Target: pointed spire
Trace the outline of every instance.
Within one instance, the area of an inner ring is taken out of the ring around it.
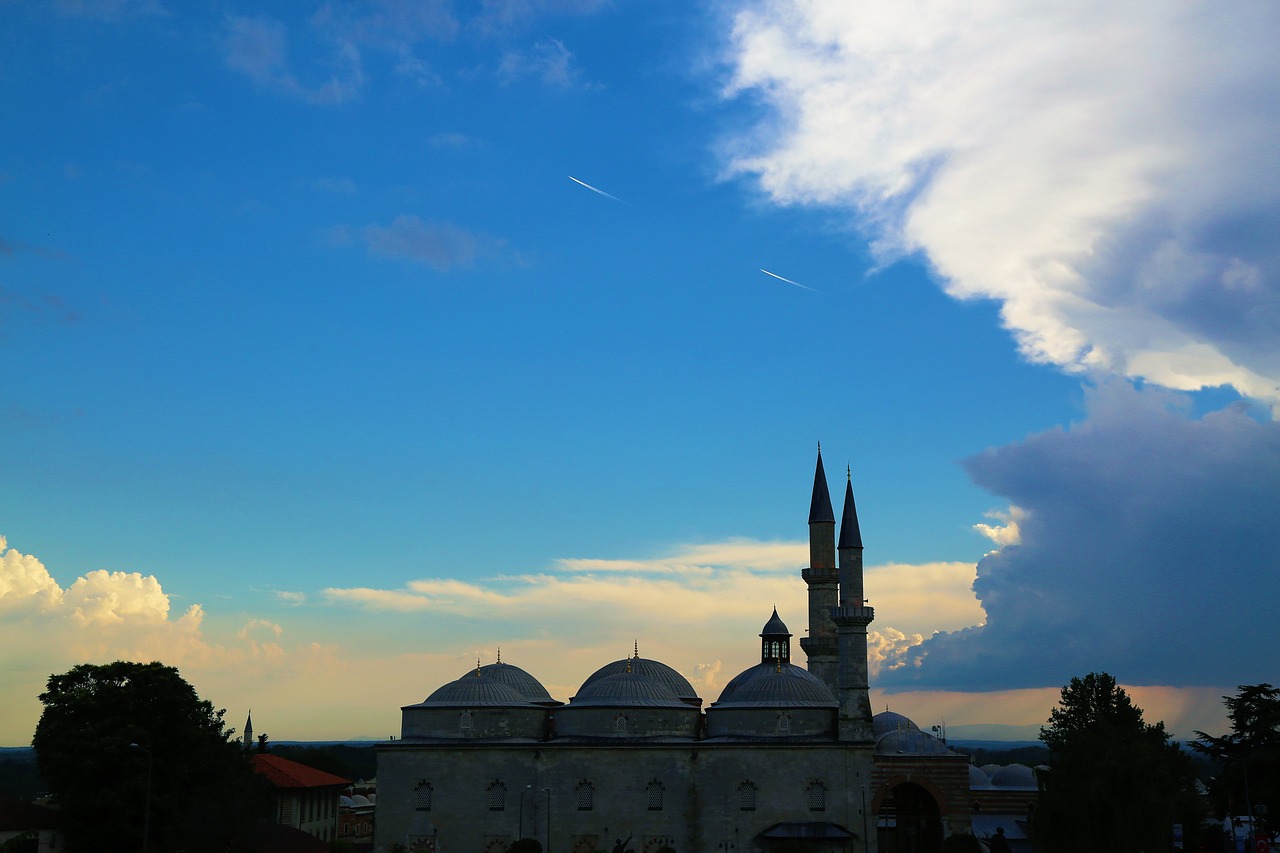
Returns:
[[[500,646],[497,649],[496,663],[501,664],[501,651]]]
[[[638,639],[633,640],[634,646],[634,658],[639,659],[638,646]]]
[[[813,490],[812,495],[809,523],[824,522],[834,523],[834,516],[821,454],[820,443],[819,443]]]
[[[838,546],[839,549],[856,548],[863,547],[851,483],[851,470],[847,470],[847,480]]]

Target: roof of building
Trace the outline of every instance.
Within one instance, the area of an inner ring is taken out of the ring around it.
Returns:
[[[485,707],[533,707],[533,703],[522,693],[515,688],[494,678],[481,674],[478,668],[458,679],[442,686],[429,695],[424,701],[413,707],[464,707],[468,708]]]
[[[850,475],[847,481],[841,525],[838,544],[838,549],[857,548],[863,547],[852,488]]]
[[[819,446],[810,510],[809,523],[824,522],[834,523],[834,516],[821,455],[821,451]]]
[[[1021,764],[1011,764],[1000,767],[990,774],[991,784],[999,788],[1038,788],[1038,782],[1035,772],[1031,767]]]
[[[888,732],[875,738],[875,750],[877,755],[909,755],[914,756],[951,755],[955,754],[944,741],[927,732],[916,729],[909,730],[905,729]]]
[[[609,663],[599,669],[584,681],[578,692],[578,697],[582,696],[593,683],[601,679],[623,673],[630,672],[644,676],[666,686],[677,698],[686,702],[700,704],[702,701],[688,680],[673,668],[656,660],[642,658],[637,655]]]
[[[7,796],[0,796],[0,831],[27,831],[53,828],[57,825],[56,814],[52,809],[33,803]]]
[[[789,663],[766,661],[745,670],[729,682],[712,708],[795,708],[799,707],[820,708],[837,708],[839,703],[826,684],[802,667]]]
[[[538,704],[555,702],[546,689],[534,676],[517,666],[500,661],[480,667],[478,671],[481,676],[487,677],[506,685],[523,695],[527,701]],[[473,675],[477,671],[472,671],[467,675]]]
[[[310,788],[349,785],[350,780],[316,769],[292,760],[268,753],[255,753],[251,759],[252,767],[264,776],[277,788]]]
[[[887,710],[873,716],[873,735],[878,736],[894,731],[903,730],[919,730],[917,725],[906,716]]]
[[[760,637],[785,635],[787,637],[793,636],[783,621],[779,617],[776,607],[774,607],[771,617],[762,629]]]
[[[668,707],[689,708],[689,704],[685,702],[666,684],[656,679],[638,672],[630,671],[590,679],[570,701],[568,708],[593,707]]]
[[[281,824],[259,822],[248,829],[240,842],[240,848],[249,853],[326,853],[331,848],[328,843],[299,829]]]

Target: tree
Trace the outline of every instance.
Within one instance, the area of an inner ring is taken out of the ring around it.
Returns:
[[[1162,722],[1148,725],[1123,689],[1107,673],[1092,673],[1082,678],[1074,678],[1062,689],[1059,706],[1052,710],[1048,725],[1040,730],[1040,738],[1049,749],[1048,769],[1040,774],[1041,797],[1032,826],[1039,848],[1049,852],[1170,850],[1173,824],[1180,823],[1192,834],[1200,825],[1191,758],[1172,742]]]
[[[272,794],[264,778],[252,770],[247,756],[223,724],[223,712],[200,698],[174,667],[120,661],[104,665],[82,664],[61,675],[52,675],[39,699],[45,705],[32,741],[42,774],[58,804],[67,848],[73,853],[80,851],[226,851],[237,835],[269,810]]]
[[[1231,733],[1216,737],[1197,730],[1198,740],[1191,745],[1220,764],[1209,790],[1218,816],[1245,814],[1250,808],[1262,818],[1266,819],[1267,811],[1258,807],[1280,805],[1280,690],[1267,683],[1256,685],[1240,685],[1238,696],[1223,696],[1232,728]]]

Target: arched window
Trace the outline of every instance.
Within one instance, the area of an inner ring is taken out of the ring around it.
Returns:
[[[623,714],[619,714],[615,720],[615,731],[619,734],[626,734],[627,730],[627,717]]]
[[[659,780],[653,779],[649,781],[646,787],[647,809],[655,811],[663,809],[663,805],[665,786]]]
[[[739,784],[737,789],[741,811],[754,811],[756,808],[756,798],[758,789],[755,783],[750,780],[746,780]]]
[[[507,787],[503,782],[496,780],[489,784],[487,789],[489,802],[489,809],[492,811],[500,811],[505,809]]]
[[[578,810],[592,810],[594,806],[594,785],[588,780],[584,779],[578,783],[576,790],[577,796],[577,806]]]
[[[785,712],[780,712],[777,717],[777,730],[779,734],[786,734],[790,732],[791,728],[791,719],[789,714]]]
[[[427,780],[420,780],[415,788],[415,806],[417,810],[431,810],[432,806],[433,787]]]
[[[473,714],[468,710],[464,710],[460,715],[460,731],[465,734],[470,734],[473,730]]]
[[[807,786],[807,797],[810,811],[825,811],[826,807],[826,796],[827,790],[825,784],[818,780],[814,780]]]

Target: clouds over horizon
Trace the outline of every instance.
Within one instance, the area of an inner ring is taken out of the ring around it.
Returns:
[[[1103,669],[1129,685],[1208,685],[1258,683],[1280,666],[1280,654],[1256,613],[1258,602],[1272,602],[1280,592],[1274,561],[1280,542],[1274,514],[1280,503],[1280,423],[1253,417],[1242,404],[1192,419],[1184,395],[1156,388],[1137,389],[1118,379],[1088,392],[1088,418],[1066,429],[1054,429],[968,459],[964,465],[976,483],[1019,506],[1018,539],[980,560],[974,590],[987,614],[987,625],[937,635],[904,652],[881,675],[881,685],[961,690],[990,690],[1062,684],[1072,676]]]
[[[732,76],[728,94],[755,96],[768,108],[752,135],[729,142],[730,173],[755,176],[773,202],[841,210],[852,228],[870,236],[883,262],[922,253],[954,298],[995,298],[1025,357],[1076,372],[1107,371],[1183,390],[1230,384],[1242,393],[1280,406],[1280,247],[1280,164],[1273,152],[1280,106],[1272,94],[1280,72],[1280,14],[1274,6],[1240,1],[1217,6],[1137,0],[1032,6],[1008,0],[979,5],[927,0],[891,5],[820,0],[763,0],[747,3],[735,18],[727,59]]]

